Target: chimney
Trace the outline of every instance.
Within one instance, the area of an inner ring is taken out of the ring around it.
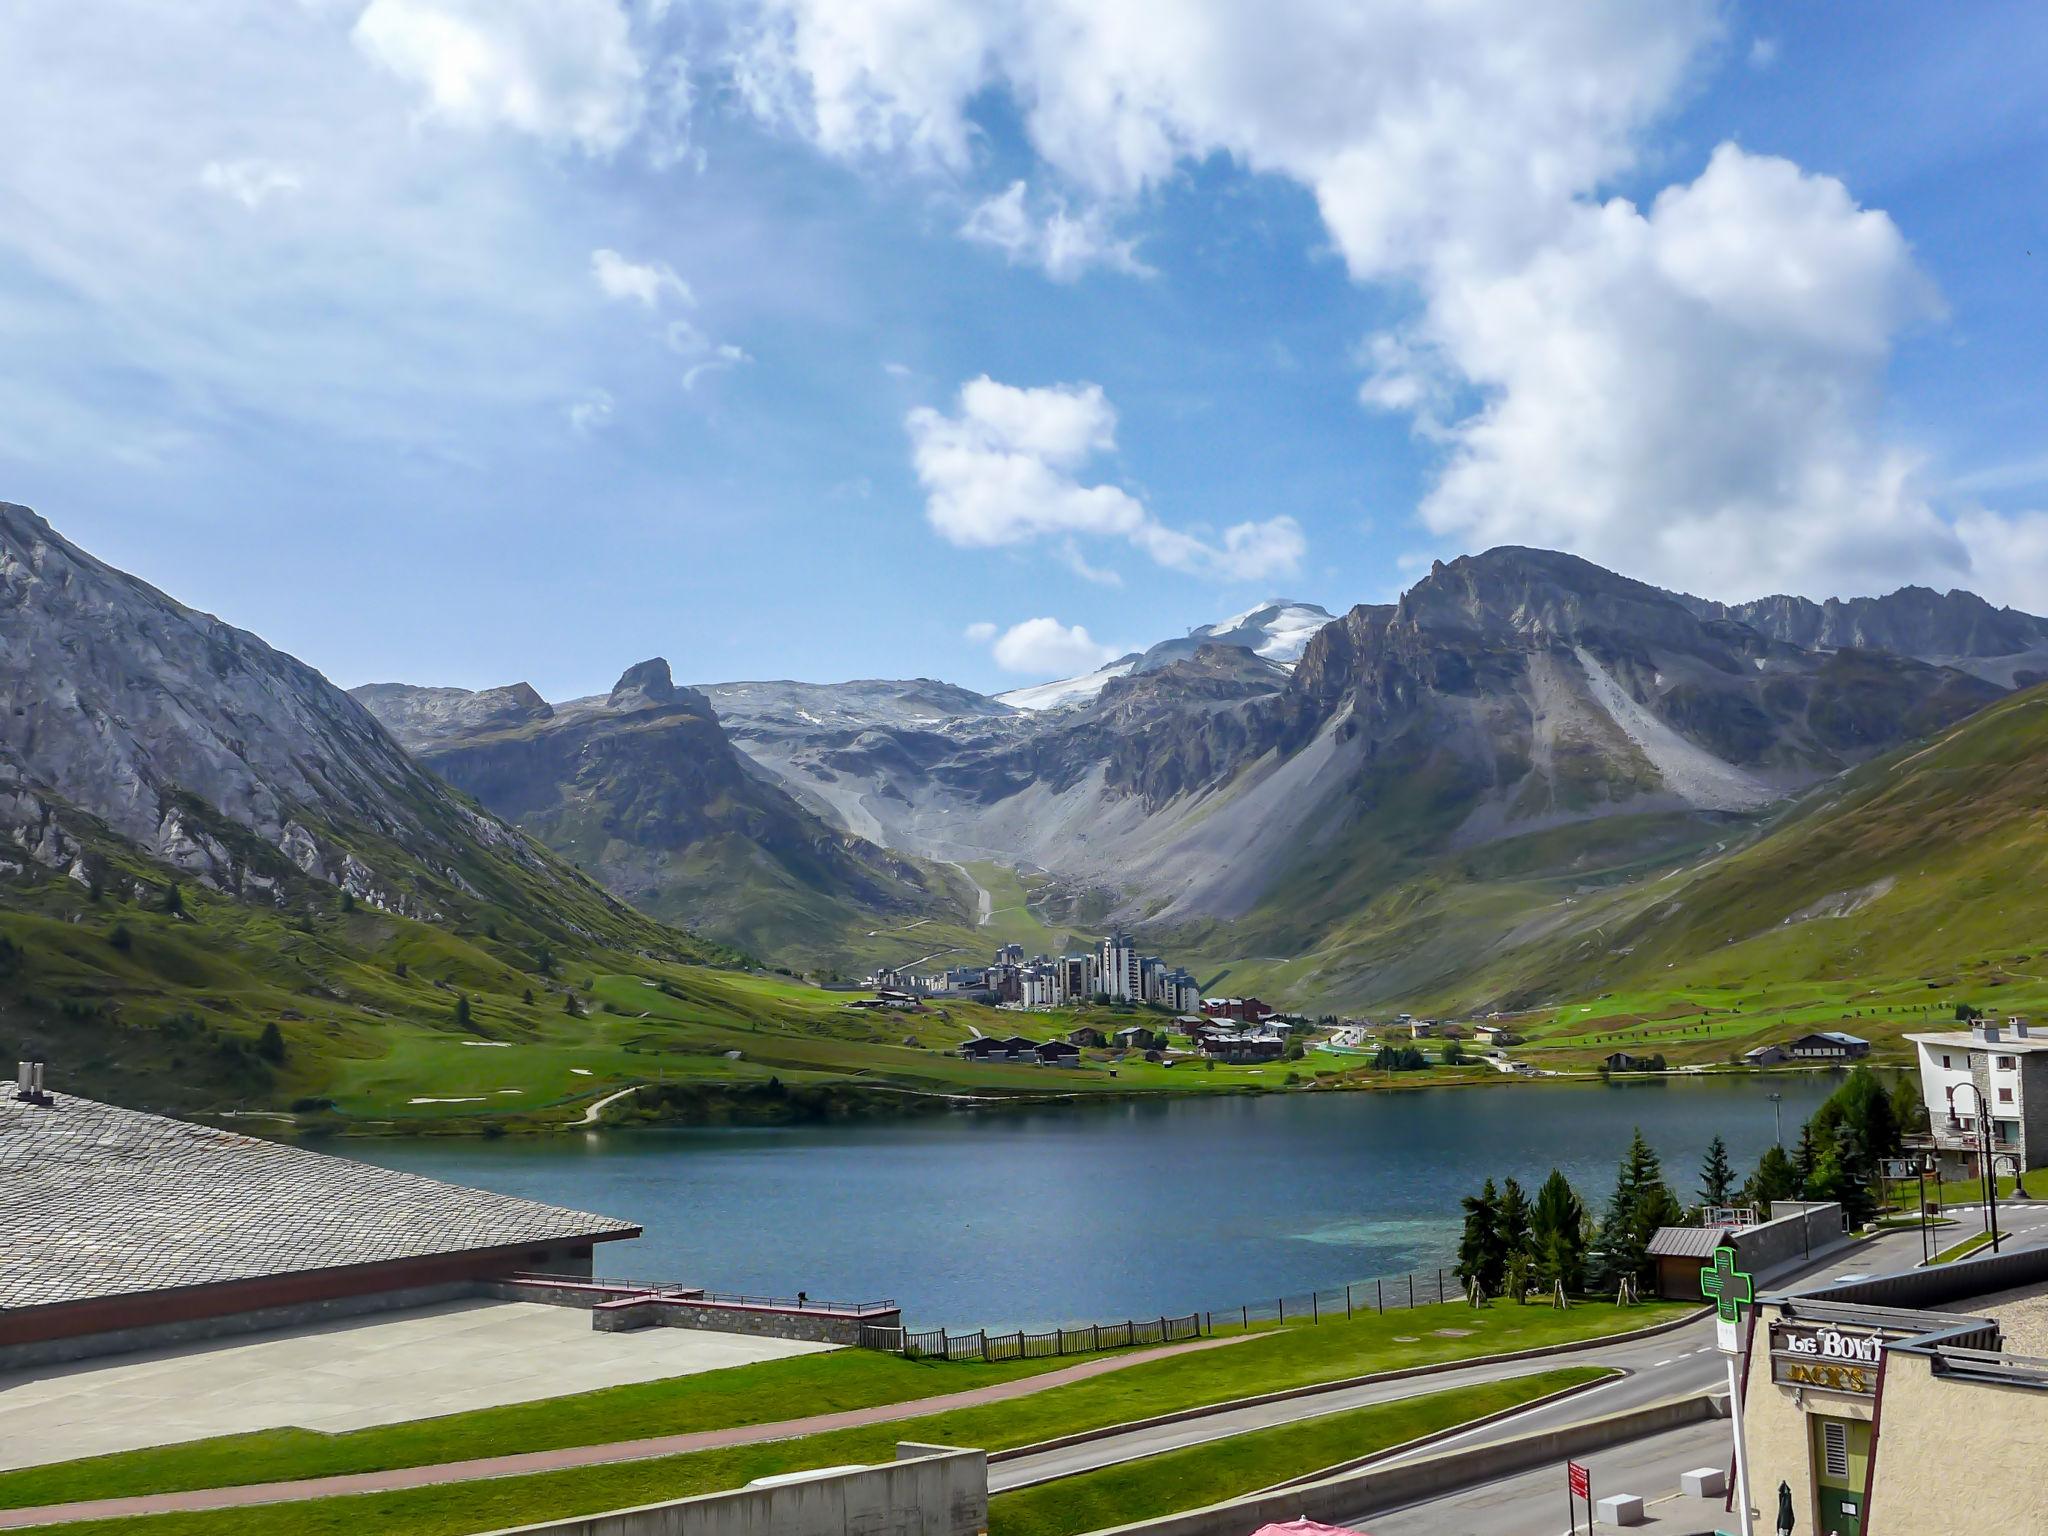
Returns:
[[[1972,1030],[1979,1042],[1986,1044],[1994,1044],[1999,1041],[2001,1033],[1999,1025],[1992,1020],[1978,1020],[1973,1022]]]
[[[2011,1029],[2014,1038],[2024,1040],[2030,1037],[2029,1027],[2025,1018],[2020,1016],[2011,1016],[2007,1021]]]
[[[18,1065],[16,1100],[47,1107],[52,1101],[44,1088],[44,1064],[39,1062],[20,1061]]]

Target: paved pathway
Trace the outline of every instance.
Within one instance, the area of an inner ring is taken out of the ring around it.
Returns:
[[[0,1529],[177,1511],[196,1511],[395,1490],[645,1459],[887,1423],[1016,1399],[1168,1357],[1238,1344],[1248,1336],[1238,1335],[1133,1351],[962,1392],[776,1422],[355,1474],[79,1502],[62,1505],[0,1511]]]

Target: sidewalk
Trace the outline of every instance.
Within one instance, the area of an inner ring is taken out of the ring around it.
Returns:
[[[777,1422],[354,1474],[117,1498],[0,1511],[0,1530],[160,1513],[200,1511],[389,1491],[490,1478],[501,1478],[673,1455],[887,1423],[1016,1399],[1157,1360],[1235,1344],[1261,1335],[1237,1335],[1140,1350],[961,1392]]]

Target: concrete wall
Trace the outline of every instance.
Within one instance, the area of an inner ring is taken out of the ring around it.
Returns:
[[[653,1296],[603,1302],[592,1310],[593,1327],[599,1331],[629,1331],[652,1326],[686,1328],[857,1347],[864,1326],[901,1327],[901,1311],[874,1312],[857,1316],[786,1308],[726,1305],[669,1296]]]
[[[1811,1292],[1810,1299],[1867,1304],[1906,1309],[1940,1310],[1954,1303],[2048,1281],[2048,1248],[2028,1248],[1879,1276]]]
[[[1866,1528],[1887,1532],[2022,1532],[2042,1530],[2044,1517],[2040,1486],[2042,1446],[2048,1444],[2048,1395],[2036,1390],[1959,1381],[1934,1374],[1929,1357],[1895,1352],[1888,1355],[1875,1471],[1866,1512]]]
[[[1771,1220],[1737,1232],[1736,1245],[1744,1268],[1754,1276],[1764,1276],[1840,1245],[1847,1240],[1842,1210],[1838,1203],[1783,1201],[1771,1204]]]
[[[980,1536],[988,1527],[987,1459],[984,1451],[906,1444],[898,1446],[899,1460],[893,1464],[832,1472],[804,1479],[504,1529],[487,1536],[726,1536]]]
[[[1328,1523],[1365,1518],[1418,1503],[1465,1486],[1485,1482],[1717,1416],[1723,1409],[1722,1400],[1703,1395],[1651,1405],[1600,1419],[1579,1422],[1502,1442],[1383,1467],[1370,1467],[1305,1484],[1115,1528],[1095,1536],[1243,1536],[1265,1524],[1307,1519]]]

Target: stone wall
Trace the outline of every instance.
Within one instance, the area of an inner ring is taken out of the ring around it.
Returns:
[[[984,1451],[902,1444],[895,1464],[769,1479],[744,1489],[504,1529],[487,1536],[981,1536],[988,1527],[987,1459]]]
[[[627,1331],[656,1326],[695,1329],[857,1347],[864,1326],[901,1327],[901,1312],[893,1310],[855,1315],[786,1308],[715,1303],[668,1295],[634,1297],[601,1303],[593,1309],[593,1326],[599,1331]]]

